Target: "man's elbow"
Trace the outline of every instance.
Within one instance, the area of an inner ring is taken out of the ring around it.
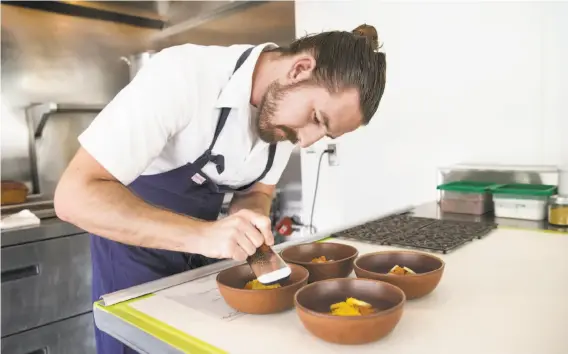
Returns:
[[[71,197],[73,194],[71,186],[62,179],[58,184],[54,196],[54,208],[56,216],[60,219],[66,222],[73,223],[75,214],[74,215],[74,211],[78,208],[76,204],[77,199]]]

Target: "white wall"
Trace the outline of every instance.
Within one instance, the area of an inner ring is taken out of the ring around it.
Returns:
[[[387,57],[387,88],[378,112],[368,126],[337,140],[340,166],[330,167],[324,162],[322,166],[314,222],[319,231],[337,227],[412,204],[436,200],[436,167],[463,162],[521,164],[568,164],[568,103],[560,103],[568,100],[568,2],[539,4],[535,3],[478,2],[464,3],[385,3],[374,1],[324,2],[297,1],[296,6],[296,36],[327,30],[350,30],[365,22],[376,26]],[[314,187],[318,155],[302,151],[302,184],[304,217],[309,218]],[[315,145],[319,153],[327,141]]]

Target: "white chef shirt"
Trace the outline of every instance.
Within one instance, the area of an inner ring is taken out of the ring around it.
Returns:
[[[217,184],[239,187],[247,184],[258,178],[265,169],[269,145],[259,139],[251,124],[251,114],[257,112],[250,104],[253,71],[261,51],[267,46],[277,46],[273,43],[266,43],[255,47],[237,72],[232,74],[238,58],[251,45],[235,45],[227,47],[186,44],[167,48],[154,55],[127,86],[120,91],[79,137],[80,144],[87,151],[120,182],[127,185],[141,175],[151,175],[165,172],[194,161],[206,151],[212,141],[221,108],[230,106],[231,110],[224,127],[213,149],[213,154],[222,154],[225,158],[225,171],[219,175],[213,163],[208,163],[202,170]],[[278,182],[294,147],[291,142],[280,142],[277,147],[272,168],[260,182],[274,186]]]

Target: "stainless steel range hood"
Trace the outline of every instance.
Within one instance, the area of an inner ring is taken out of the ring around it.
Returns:
[[[92,19],[115,22],[141,27],[157,29],[161,29],[165,27],[166,23],[166,17],[161,15],[157,9],[158,1],[145,2],[143,1],[102,1],[98,2],[92,1],[11,1],[9,2],[3,2],[3,5],[17,6],[50,12]]]
[[[60,14],[112,22],[153,29],[153,33],[149,35],[148,49],[157,50],[165,47],[188,42],[200,44],[226,45],[245,42],[255,44],[271,41],[283,46],[293,40],[295,35],[294,18],[294,1],[271,1],[243,0],[221,1],[212,0],[206,1],[174,1],[162,0],[160,1],[16,1],[2,2],[2,6],[17,6]]]
[[[136,26],[161,30],[159,37],[163,38],[190,29],[203,23],[209,21],[255,6],[262,5],[268,1],[173,1],[164,0],[160,1],[11,1],[4,4],[81,17],[121,23]]]

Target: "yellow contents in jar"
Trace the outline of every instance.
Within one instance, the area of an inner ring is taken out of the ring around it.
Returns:
[[[568,206],[560,206],[558,207],[551,207],[549,211],[549,223],[556,225],[568,225]]]
[[[346,299],[346,301],[333,304],[330,306],[331,314],[338,316],[359,316],[368,315],[374,313],[375,311],[371,304],[365,302],[352,297]]]
[[[250,290],[259,290],[274,289],[279,288],[282,286],[278,283],[270,285],[268,285],[262,284],[257,278],[246,283],[244,288]]]

